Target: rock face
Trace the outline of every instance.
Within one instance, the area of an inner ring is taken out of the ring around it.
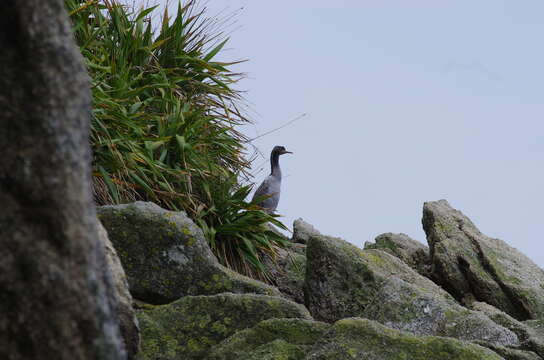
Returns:
[[[311,237],[308,243],[305,289],[305,298],[307,307],[316,319],[328,322],[332,322],[347,317],[360,316],[378,293],[388,278],[395,277],[405,281],[425,290],[439,294],[445,298],[452,297],[427,278],[422,277],[399,259],[389,254],[379,250],[362,250],[344,240],[320,235]]]
[[[293,224],[293,233],[292,242],[304,244],[308,242],[309,238],[313,236],[320,235],[320,232],[316,229],[310,224],[305,222],[302,218],[298,218],[300,219],[295,220]]]
[[[542,321],[543,320],[531,320],[525,323],[518,321],[502,311],[489,304],[481,302],[473,302],[472,308],[485,314],[496,323],[501,325],[504,327],[509,329],[517,335],[521,343],[521,347],[525,349],[530,350],[544,357],[544,333],[539,333],[538,330],[531,326],[531,323]]]
[[[479,342],[475,342],[475,344],[481,345],[493,351],[499,355],[506,360],[542,360],[542,358],[535,353],[530,351],[519,350],[517,349],[499,346],[491,345],[488,343]]]
[[[300,304],[304,304],[304,284],[306,264],[305,245],[292,243],[285,249],[278,249],[275,259],[267,258],[264,262],[265,267],[272,282],[284,296]]]
[[[150,310],[142,310],[138,315],[142,332],[142,350],[140,354],[140,359],[203,359],[213,346],[240,330],[251,328],[263,320],[274,318],[299,318],[311,321],[311,316],[303,306],[282,298],[262,295],[248,294],[232,294],[228,293],[211,296],[186,296],[177,301],[167,305],[157,306]]]
[[[408,331],[417,335],[429,335],[450,337],[470,341],[482,341],[499,346],[520,346],[517,334],[494,322],[483,313],[469,310],[461,306],[451,299],[445,297],[440,293],[420,289],[420,288],[397,278],[392,277],[386,281],[372,301],[361,314],[362,317],[377,321],[391,328]]]
[[[132,297],[129,291],[128,284],[125,273],[115,250],[109,239],[106,231],[99,221],[99,229],[98,233],[101,244],[104,246],[106,255],[107,269],[111,274],[113,281],[113,290],[108,294],[111,298],[111,302],[116,304],[116,311],[119,322],[121,334],[123,338],[128,358],[133,359],[139,350],[140,342],[140,333],[138,323],[132,304]]]
[[[428,247],[402,233],[398,234],[390,233],[384,233],[375,238],[375,243],[365,243],[365,249],[378,249],[387,252],[392,255],[397,257],[419,273],[425,276],[428,276],[429,256],[429,251]]]
[[[307,250],[308,257],[306,281],[306,303],[313,316],[317,319],[330,322],[349,317],[362,317],[375,320],[391,328],[408,331],[418,335],[448,336],[464,340],[481,340],[500,346],[518,346],[519,341],[515,333],[495,323],[483,314],[471,311],[461,306],[447,293],[431,281],[420,275],[399,259],[380,250],[362,250],[340,239],[320,236],[310,238]]]
[[[112,289],[111,276],[106,274],[104,250],[99,241],[96,217],[91,190],[91,153],[89,145],[91,102],[88,77],[83,59],[74,41],[71,25],[63,0],[27,0],[23,1],[0,1],[0,146],[2,157],[0,164],[0,259],[0,308],[2,312],[0,323],[0,359],[114,360],[125,359],[119,328],[109,294]]]
[[[220,344],[216,346],[206,360],[227,360],[252,359],[256,360],[267,359],[303,359],[312,346],[319,340],[330,327],[330,325],[325,323],[302,319],[296,319],[272,319],[263,321],[253,328],[241,331],[230,337]]]
[[[359,318],[348,318],[336,322],[323,338],[318,341],[305,359],[314,360],[360,359],[369,360],[396,360],[400,359],[421,360],[502,360],[503,358],[490,350],[477,345],[448,338],[425,336],[416,337],[415,335],[391,329],[371,320]]]
[[[483,235],[469,219],[460,212],[454,209],[444,200],[424,203],[423,216],[423,225],[430,248],[433,278],[458,299],[462,299],[468,296],[493,305],[519,320],[536,319],[544,316],[544,272],[528,258],[502,241]]]
[[[164,304],[188,295],[206,295],[224,292],[245,293],[256,293],[270,295],[279,295],[279,290],[260,282],[240,275],[220,265],[212,253],[200,229],[182,212],[167,211],[152,203],[136,202],[131,204],[112,206],[103,206],[98,208],[98,216],[107,230],[110,238],[117,251],[128,278],[131,294],[137,299],[153,304]]]

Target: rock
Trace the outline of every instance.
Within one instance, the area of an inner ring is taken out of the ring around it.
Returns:
[[[429,252],[428,247],[404,234],[384,233],[375,238],[375,243],[365,243],[364,249],[379,249],[399,258],[408,265],[422,275],[427,276],[429,271]]]
[[[263,321],[251,329],[247,329],[239,332],[230,337],[214,348],[206,360],[230,360],[253,359],[301,359],[305,356],[307,352],[329,328],[329,324],[309,320],[292,318],[294,319],[272,319]]]
[[[459,211],[454,209],[444,200],[424,203],[422,222],[430,248],[433,278],[458,299],[462,299],[468,295],[476,299],[493,305],[519,320],[535,319],[544,316],[544,271],[517,250],[500,240],[488,237],[482,234],[470,220]]]
[[[372,301],[388,278],[394,277],[404,280],[418,287],[441,295],[446,298],[452,299],[450,295],[428,279],[420,275],[399,259],[389,254],[379,250],[362,250],[344,240],[320,235],[311,237],[308,243],[305,288],[306,305],[316,320],[331,322],[347,317],[360,316]]]
[[[374,321],[360,318],[348,318],[336,322],[323,338],[321,338],[311,350],[305,360],[340,360],[344,359],[379,360],[397,360],[401,359],[420,360],[499,360],[504,359],[492,351],[478,345],[450,338],[427,336],[418,337],[412,334],[388,328]]]
[[[534,334],[544,339],[544,319],[539,319],[535,320],[528,320],[523,322],[523,324],[524,324],[531,328],[534,332]]]
[[[115,309],[119,322],[121,335],[122,335],[128,358],[133,359],[139,350],[140,344],[140,332],[137,319],[132,304],[132,298],[129,291],[128,284],[123,268],[115,250],[109,239],[106,231],[100,222],[98,222],[98,230],[99,240],[105,249],[107,267],[111,274],[113,282],[113,290],[109,294],[112,299],[112,303],[116,304]]]
[[[304,304],[304,284],[306,268],[306,264],[305,245],[290,243],[286,249],[277,249],[277,254],[275,258],[266,258],[264,263],[267,274],[272,282],[284,296],[300,304]]]
[[[252,294],[238,294],[226,293],[212,296],[187,296],[170,304],[157,306],[152,309],[138,312],[142,335],[142,349],[139,357],[144,360],[159,359],[203,359],[212,347],[240,330],[253,327],[263,320],[274,318],[298,318],[311,320],[311,316],[303,306],[290,301],[283,298]]]
[[[320,235],[320,232],[316,229],[310,224],[305,222],[302,218],[298,218],[300,219],[295,220],[293,224],[293,231],[292,242],[306,244],[311,236]]]
[[[133,297],[152,304],[164,304],[188,295],[209,295],[223,292],[246,293],[256,293],[270,295],[280,295],[278,290],[265,284],[238,274],[220,265],[210,249],[200,229],[182,212],[167,211],[152,203],[146,202],[136,202],[131,204],[98,207],[98,214],[119,256],[125,270]]]
[[[544,358],[544,334],[539,334],[538,331],[527,323],[531,323],[539,322],[539,320],[532,320],[525,322],[520,322],[502,311],[489,304],[481,302],[475,302],[471,304],[473,309],[483,313],[486,315],[496,323],[501,325],[504,327],[509,329],[516,334],[521,342],[521,347],[535,352]]]
[[[517,334],[494,322],[483,313],[469,310],[461,306],[451,299],[444,297],[442,293],[420,288],[395,277],[391,277],[382,286],[372,301],[359,316],[377,321],[393,329],[408,331],[417,335],[429,335],[449,337],[470,341],[481,340],[497,346],[520,346]]]
[[[542,360],[542,358],[535,353],[530,351],[526,351],[522,350],[509,348],[501,346],[491,345],[485,342],[474,342],[477,344],[488,348],[498,354],[506,360]]]
[[[0,164],[0,310],[0,359],[9,360],[53,359],[58,360],[121,360],[126,358],[113,304],[108,294],[112,291],[111,276],[104,271],[106,261],[103,247],[99,240],[95,209],[92,198],[90,132],[92,101],[88,69],[74,38],[75,29],[67,11],[67,5],[82,6],[79,1],[47,0],[27,0],[23,1],[0,1],[0,150],[2,157]]]

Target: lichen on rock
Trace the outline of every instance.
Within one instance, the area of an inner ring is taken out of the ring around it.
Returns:
[[[134,298],[153,304],[164,304],[188,295],[207,295],[225,292],[244,293],[256,293],[270,295],[280,295],[279,291],[273,287],[241,275],[220,265],[212,253],[202,232],[183,212],[168,211],[150,202],[136,202],[131,204],[98,207],[98,216],[107,230],[111,241],[117,251],[128,278],[131,292]]]
[[[304,304],[304,285],[306,269],[306,253],[305,255],[306,245],[295,243],[289,243],[285,249],[277,249],[275,257],[266,257],[264,263],[267,274],[271,281],[284,296],[298,303]]]
[[[443,336],[472,341],[481,340],[499,346],[519,346],[520,343],[516,334],[508,329],[494,322],[483,313],[472,311],[460,305],[450,298],[445,297],[440,293],[422,289],[400,279],[392,277],[383,285],[373,300],[362,313],[362,317],[375,320],[391,328],[408,331],[417,335],[426,335]]]
[[[251,294],[238,294],[227,293],[210,296],[187,296],[170,304],[155,306],[151,309],[139,311],[138,315],[142,334],[142,350],[139,357],[144,360],[161,359],[203,359],[212,347],[238,331],[255,326],[260,321],[273,318],[298,318],[311,320],[311,316],[303,306],[279,297]]]
[[[540,322],[544,326],[544,321],[540,320],[532,320],[521,322],[502,311],[489,304],[481,302],[475,302],[471,304],[473,309],[485,314],[496,323],[499,324],[515,333],[518,337],[521,343],[521,348],[532,351],[544,357],[544,332],[539,332],[537,328],[533,327]]]
[[[444,297],[452,299],[450,295],[428,279],[420,275],[399,259],[380,250],[362,250],[342,239],[319,235],[311,237],[308,243],[305,288],[306,305],[314,317],[319,320],[331,322],[347,317],[360,316],[366,307],[372,301],[387,279],[394,277],[404,280],[426,290],[440,294]]]
[[[544,271],[523,254],[503,241],[485,236],[468,218],[459,211],[452,208],[446,200],[424,203],[423,216],[423,225],[430,248],[433,278],[460,300],[468,296],[495,306],[519,320],[536,319],[544,316]]]
[[[411,238],[407,235],[402,233],[397,234],[393,233],[385,233],[375,237],[375,243],[366,242],[364,248],[365,250],[370,249],[378,249],[387,252],[392,255],[397,257],[419,273],[424,276],[428,276],[429,268],[429,250],[427,246]]]
[[[326,334],[309,352],[309,355],[304,359],[311,360],[337,360],[348,359],[381,360],[397,360],[401,359],[420,360],[499,360],[504,359],[494,352],[478,345],[450,338],[427,336],[416,336],[409,333],[391,329],[374,321],[360,318],[348,318],[336,322]]]
[[[318,341],[329,328],[330,324],[303,319],[293,319],[273,319],[262,321],[254,327],[239,332],[230,337],[214,348],[206,360],[227,360],[250,359],[260,359],[260,356],[265,355],[272,359],[302,359],[310,348]],[[266,354],[262,353],[266,348]]]

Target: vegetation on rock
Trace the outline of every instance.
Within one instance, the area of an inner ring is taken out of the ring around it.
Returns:
[[[268,222],[284,227],[273,215],[266,214],[245,200],[252,185],[240,185],[240,179],[249,180],[249,161],[244,153],[247,138],[236,129],[249,121],[241,110],[243,104],[240,92],[232,88],[243,75],[230,69],[240,61],[223,62],[214,60],[222,50],[227,40],[217,29],[217,20],[207,17],[196,0],[188,0],[178,6],[177,16],[170,18],[166,9],[156,30],[151,20],[156,14],[156,7],[132,9],[113,0],[65,0],[71,16],[76,40],[85,59],[91,82],[93,101],[91,142],[93,150],[93,174],[95,199],[99,205],[128,203],[137,200],[152,201],[169,210],[183,210],[201,226],[213,250],[223,263],[246,273],[262,271],[261,253],[273,253],[275,246],[282,246],[285,240],[267,228]]]
[[[311,320],[311,316],[303,306],[282,298],[262,295],[246,294],[232,294],[227,293],[213,296],[187,296],[170,304],[155,307],[151,309],[140,311],[138,315],[142,332],[142,351],[140,357],[144,359],[204,359],[212,347],[237,332],[254,326],[263,320],[274,318],[299,318]]]

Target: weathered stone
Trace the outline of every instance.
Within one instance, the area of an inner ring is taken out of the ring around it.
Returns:
[[[263,320],[274,318],[299,318],[311,320],[311,316],[303,306],[282,298],[262,295],[248,294],[235,294],[228,293],[210,296],[187,296],[170,304],[157,306],[152,309],[138,312],[142,335],[142,349],[139,355],[141,359],[203,359],[212,347],[240,330],[253,327]]]
[[[329,329],[330,325],[325,323],[302,319],[269,319],[261,322],[253,328],[241,331],[230,337],[214,348],[206,360],[221,360],[260,359],[264,358],[277,359],[302,359],[309,349]],[[262,353],[265,348],[267,353]]]
[[[456,303],[453,299],[444,297],[442,293],[420,288],[395,277],[391,277],[382,286],[372,301],[361,314],[362,317],[377,321],[391,328],[408,331],[417,335],[426,335],[443,336],[472,341],[479,340],[500,346],[520,346],[517,335],[503,326],[497,324],[482,313],[469,310]]]
[[[544,317],[543,319],[531,320],[524,321],[523,323],[532,329],[536,335],[544,339]]]
[[[111,299],[111,303],[115,304],[116,312],[119,322],[121,334],[123,338],[128,357],[129,359],[133,359],[139,350],[140,342],[140,333],[138,323],[132,304],[132,297],[130,294],[128,284],[125,273],[122,267],[121,263],[104,227],[98,222],[99,227],[98,232],[100,242],[105,249],[107,266],[105,269],[111,273],[114,287],[108,295]]]
[[[516,349],[500,346],[489,344],[490,343],[476,341],[475,343],[488,348],[501,356],[506,360],[541,360],[543,359],[534,352]]]
[[[364,248],[365,249],[379,249],[399,258],[408,265],[422,275],[427,276],[429,272],[429,252],[428,247],[404,234],[384,233],[375,238],[375,243],[366,242]]]
[[[98,208],[99,217],[108,232],[110,239],[117,251],[128,278],[131,292],[134,298],[153,304],[164,304],[188,295],[209,295],[223,292],[246,293],[257,293],[271,295],[280,295],[278,290],[265,284],[238,274],[220,265],[210,249],[200,229],[182,212],[167,211],[152,203],[146,202],[137,202],[130,204],[111,206],[103,206]]]
[[[517,335],[521,343],[521,347],[535,352],[544,358],[544,334],[539,334],[537,330],[529,325],[527,323],[532,323],[534,324],[539,322],[539,320],[530,320],[526,322],[520,322],[502,311],[491,305],[481,302],[475,302],[471,304],[473,309],[485,314],[496,323],[501,325],[504,327],[509,329]]]
[[[336,322],[323,338],[318,341],[305,360],[349,360],[353,359],[368,360],[398,360],[402,359],[419,360],[499,360],[504,359],[492,351],[478,345],[450,338],[427,336],[416,336],[412,334],[388,328],[376,322],[367,319],[357,318],[348,318]]]
[[[89,143],[91,104],[89,80],[81,54],[74,41],[73,30],[65,6],[67,2],[60,0],[36,0],[14,1],[0,1],[0,154],[0,242],[0,360],[54,359],[59,360],[118,360],[126,358],[111,298],[107,295],[112,291],[111,275],[104,270],[106,260],[104,250],[99,241],[95,209],[91,189],[91,153]]]
[[[298,303],[304,304],[304,286],[306,262],[305,245],[291,243],[284,249],[278,249],[275,258],[266,257],[264,263],[267,274],[272,282],[284,296]]]
[[[460,212],[454,209],[444,200],[424,203],[423,216],[423,225],[429,243],[433,278],[458,299],[462,299],[468,295],[479,301],[484,301],[495,306],[519,320],[534,319],[544,316],[544,271],[517,250],[500,240],[484,236],[469,219]]]
[[[404,280],[419,287],[451,299],[451,296],[428,279],[420,275],[399,259],[380,250],[362,250],[351,244],[341,239],[324,236],[312,236],[308,243],[305,288],[305,300],[309,310],[316,319],[329,322],[333,322],[343,318],[361,315],[368,304],[372,301],[388,278],[394,277]]]
[[[305,222],[302,218],[298,218],[300,219],[295,220],[293,224],[293,231],[292,242],[306,244],[310,237],[320,235],[320,232],[316,229],[310,224]]]

